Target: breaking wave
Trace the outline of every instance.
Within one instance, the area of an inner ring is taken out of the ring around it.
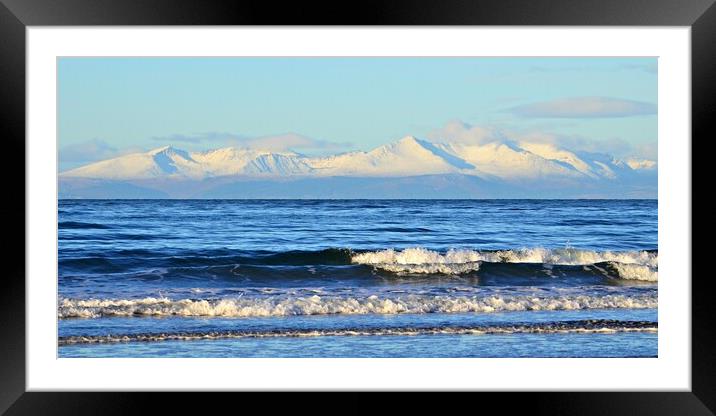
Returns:
[[[513,250],[483,251],[471,250],[449,250],[443,253],[418,247],[400,251],[391,249],[352,254],[351,263],[373,266],[378,269],[396,273],[421,274],[463,274],[479,270],[481,263],[527,263],[566,266],[593,266],[604,265],[623,279],[649,281],[658,281],[658,253],[647,251],[603,251],[581,250],[572,248],[556,249],[536,248]]]
[[[658,282],[658,253],[654,251],[598,251],[569,248],[558,249],[536,248],[501,250],[483,250],[455,249],[439,251],[416,247],[402,250],[388,249],[373,251],[355,251],[344,248],[331,248],[322,250],[273,252],[267,251],[232,251],[227,249],[207,250],[184,253],[178,252],[168,256],[159,251],[125,250],[83,257],[59,258],[59,267],[71,275],[88,273],[110,275],[118,273],[151,279],[156,277],[155,270],[166,270],[162,277],[169,279],[201,274],[231,279],[237,276],[259,279],[317,277],[311,270],[317,271],[319,276],[334,278],[363,278],[372,276],[360,270],[366,267],[379,271],[401,275],[450,275],[479,274],[497,277],[546,277],[570,272],[605,277],[650,282]]]
[[[168,298],[121,299],[88,299],[84,300],[62,299],[59,304],[58,315],[60,319],[73,318],[121,317],[138,316],[253,317],[344,314],[349,315],[367,314],[440,313],[486,313],[506,311],[569,310],[616,308],[657,308],[658,298],[655,293],[642,295],[574,295],[541,297],[528,295],[502,296],[467,296],[414,294],[401,296],[332,296],[280,297],[274,296],[262,298],[248,297],[212,299],[190,299],[172,300]]]
[[[628,280],[634,280],[654,282],[658,282],[658,270],[654,267],[648,265],[627,263],[612,262],[608,262],[607,266],[615,270],[620,278]]]

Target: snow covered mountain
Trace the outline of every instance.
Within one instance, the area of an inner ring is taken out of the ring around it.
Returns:
[[[159,178],[163,177],[201,179],[209,177],[236,175],[288,175],[309,173],[311,169],[300,156],[294,153],[275,153],[246,149],[226,148],[203,152],[190,153],[170,146],[166,146],[143,153],[136,153],[90,164],[60,174],[61,177],[76,177],[100,179],[115,179],[126,180]]]
[[[227,183],[259,181],[314,181],[318,187],[322,183],[329,183],[331,178],[363,178],[365,183],[396,183],[397,178],[463,176],[475,178],[464,183],[478,184],[481,189],[530,185],[543,189],[564,191],[569,188],[598,190],[597,196],[603,189],[625,187],[637,192],[645,187],[655,194],[656,184],[656,162],[637,159],[619,160],[604,154],[576,152],[543,143],[500,141],[478,144],[432,142],[408,136],[397,141],[366,152],[359,151],[324,157],[310,157],[291,152],[274,152],[230,147],[203,152],[189,152],[168,146],[141,153],[130,154],[80,167],[60,174],[61,195],[63,189],[84,189],[79,184],[101,184],[106,187],[122,184],[124,190],[128,186],[154,189],[170,196],[177,194],[171,190],[186,187],[178,184],[202,182],[202,187],[194,186],[193,190],[219,184],[225,187]],[[241,187],[235,187],[240,195]]]

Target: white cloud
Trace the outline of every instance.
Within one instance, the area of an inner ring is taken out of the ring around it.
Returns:
[[[487,127],[473,126],[458,120],[449,121],[444,127],[432,131],[428,133],[428,138],[435,142],[454,142],[468,144],[482,144],[497,141],[504,140],[505,136],[497,129]]]
[[[327,141],[313,138],[295,133],[290,133],[253,137],[238,134],[223,132],[210,132],[191,135],[176,134],[160,137],[152,137],[151,139],[169,144],[180,143],[195,145],[193,147],[203,144],[212,143],[214,148],[218,146],[231,146],[245,148],[250,148],[271,151],[284,151],[288,150],[305,151],[327,151],[344,150],[350,147],[351,143],[340,143]]]
[[[533,143],[545,143],[554,145],[558,147],[572,151],[607,154],[621,159],[632,158],[636,157],[655,161],[657,158],[657,143],[650,144],[642,143],[635,145],[621,138],[591,139],[574,135],[564,135],[540,132],[530,132],[528,133],[518,133],[510,136],[516,140]]]
[[[651,160],[657,160],[657,143],[646,143],[632,144],[626,140],[619,138],[592,139],[574,135],[562,135],[539,130],[525,131],[502,130],[491,127],[474,126],[458,120],[447,123],[443,128],[434,130],[427,135],[432,142],[455,142],[467,144],[484,144],[492,142],[522,142],[551,144],[557,147],[572,151],[607,154],[619,158],[625,158],[636,157]]]
[[[287,133],[287,134],[258,137],[244,140],[243,142],[249,147],[259,149],[276,151],[300,149],[311,150],[323,150],[327,151],[332,150],[346,149],[351,144],[343,143],[339,143],[316,139],[294,133]]]
[[[505,111],[521,117],[532,118],[614,118],[656,114],[658,107],[654,104],[638,101],[607,97],[572,97],[534,103],[513,107]]]

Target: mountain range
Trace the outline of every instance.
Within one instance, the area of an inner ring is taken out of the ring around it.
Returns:
[[[188,152],[169,145],[146,152],[130,154],[89,164],[59,174],[59,198],[657,198],[657,167],[654,161],[633,158],[623,160],[604,154],[569,150],[552,144],[504,140],[486,143],[434,142],[408,136],[366,152],[358,151],[329,156],[313,157],[293,152],[275,152],[246,148],[229,147],[201,152]]]

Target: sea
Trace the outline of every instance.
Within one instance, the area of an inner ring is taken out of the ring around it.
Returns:
[[[530,200],[59,200],[58,205],[58,357],[361,357],[376,358],[433,357],[658,357],[658,225],[657,200]]]

